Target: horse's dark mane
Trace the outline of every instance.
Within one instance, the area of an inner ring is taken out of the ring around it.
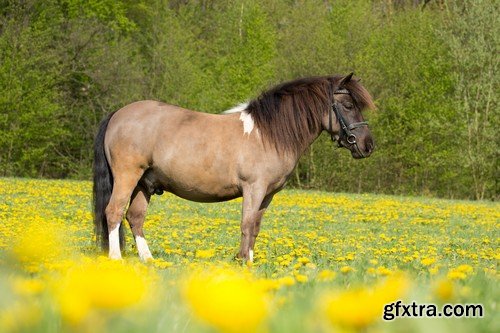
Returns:
[[[338,87],[343,76],[325,76],[302,78],[278,85],[264,92],[258,97],[250,102],[247,108],[261,134],[265,144],[274,145],[277,151],[281,153],[288,152],[294,153],[302,151],[309,142],[312,135],[319,132],[322,125],[322,117],[331,106],[334,91],[341,88],[349,90],[354,101],[361,110],[375,107],[372,99],[369,93],[356,79],[352,79],[341,87]]]

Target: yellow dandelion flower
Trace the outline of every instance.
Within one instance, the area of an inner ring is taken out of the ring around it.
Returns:
[[[29,296],[38,294],[42,292],[44,288],[44,283],[39,279],[31,279],[20,277],[16,277],[11,280],[11,284],[13,289],[17,294],[22,295]]]
[[[394,301],[402,297],[408,288],[408,282],[406,278],[400,276],[396,277],[392,277],[383,283],[379,284],[373,288],[361,288],[340,292],[335,292],[325,296],[321,301],[326,316],[332,325],[344,328],[357,329],[362,329],[368,326],[377,320],[381,320],[384,305]]]
[[[260,289],[266,291],[279,289],[280,285],[278,280],[270,279],[263,279],[265,278],[255,281],[256,284],[258,284]]]
[[[154,267],[162,269],[168,268],[173,266],[173,263],[171,262],[165,261],[161,259],[153,259],[152,262],[154,266]]]
[[[54,262],[61,258],[64,252],[64,246],[65,242],[62,239],[60,231],[52,225],[32,222],[32,223],[27,225],[21,233],[14,239],[13,243],[12,252],[18,261],[29,271],[38,271],[40,265],[46,263]]]
[[[434,295],[440,300],[445,302],[451,300],[455,294],[453,282],[448,279],[442,279],[437,282],[434,287],[433,290]]]
[[[466,274],[468,273],[472,273],[473,271],[473,267],[471,266],[466,264],[462,264],[455,269],[458,271]]]
[[[304,265],[310,263],[310,259],[306,257],[300,257],[302,258],[298,258],[297,261],[302,264]]]
[[[485,274],[489,275],[493,277],[497,277],[498,275],[498,273],[496,269],[492,268],[484,268],[483,270]]]
[[[73,323],[77,323],[84,319],[89,312],[94,309],[117,310],[132,306],[140,303],[144,296],[147,288],[145,274],[134,267],[118,261],[102,260],[96,262],[88,261],[68,271],[61,282],[56,286],[56,297],[59,303],[61,313],[66,320]]]
[[[436,266],[429,268],[429,271],[430,275],[434,275],[438,274],[439,270],[439,266]]]
[[[429,266],[435,263],[436,261],[436,259],[434,258],[425,258],[421,260],[421,264],[424,266]]]
[[[467,277],[465,273],[455,270],[450,270],[447,275],[447,278],[452,280],[455,279],[462,280],[466,278]]]
[[[208,324],[222,331],[229,332],[253,332],[261,325],[267,316],[268,310],[267,295],[249,276],[229,269],[214,269],[207,271],[193,274],[188,278],[184,288],[184,298],[198,318]]]
[[[40,307],[37,303],[31,302],[24,302],[16,301],[8,307],[4,309],[0,310],[0,331],[5,332],[14,332],[23,330],[30,331],[26,328],[34,327],[41,319],[42,315]]]
[[[319,272],[316,278],[319,281],[330,281],[334,279],[336,275],[336,273],[330,270],[323,270]]]
[[[340,268],[340,272],[346,274],[350,272],[353,272],[354,270],[355,269],[349,266],[344,266]]]
[[[376,271],[378,275],[387,276],[387,275],[391,275],[393,272],[387,268],[382,266],[378,266],[380,267],[377,267]]]
[[[284,276],[286,277],[279,278],[278,281],[281,286],[292,286],[294,285],[296,281],[293,277],[289,276]]]
[[[306,275],[300,274],[295,274],[295,278],[298,282],[302,283],[306,283],[308,281],[308,277]]]
[[[307,269],[314,270],[317,268],[317,265],[312,263],[307,263],[305,266]]]
[[[208,249],[206,250],[196,250],[196,254],[195,257],[198,258],[203,259],[207,259],[212,258],[215,254],[215,250],[213,249]]]
[[[59,291],[57,294],[57,300],[61,314],[64,320],[72,324],[78,324],[87,316],[91,309],[91,305],[89,299],[83,290],[70,290],[66,292]]]
[[[467,274],[474,272],[472,266],[466,264],[462,264],[464,265],[461,265],[456,268],[449,270],[447,276],[450,280],[451,279],[463,280],[467,278]]]
[[[409,281],[405,276],[398,273],[393,275],[383,282],[376,287],[376,290],[383,299],[388,301],[388,302],[396,300],[404,296],[404,295],[408,289],[409,285]]]

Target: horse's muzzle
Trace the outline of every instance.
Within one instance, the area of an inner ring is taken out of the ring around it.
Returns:
[[[375,147],[374,143],[371,137],[369,136],[364,139],[362,143],[360,145],[360,141],[348,142],[343,146],[350,150],[353,158],[358,159],[366,158],[370,156],[372,153]]]

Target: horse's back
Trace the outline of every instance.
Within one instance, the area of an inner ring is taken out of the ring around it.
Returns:
[[[167,120],[170,118],[175,119],[175,114],[182,114],[184,109],[155,101],[147,100],[135,102],[124,107],[119,110],[111,117],[106,134],[105,139],[106,154],[112,166],[115,165],[117,160],[130,162],[126,164],[137,164],[143,167],[147,166],[152,157],[152,148],[155,144],[156,139],[156,135],[159,129],[159,123],[163,126],[176,126]]]
[[[219,115],[193,111],[177,106],[151,100],[145,100],[130,104],[117,111],[111,118],[106,135],[106,145],[112,149],[119,148],[143,152],[160,149],[158,154],[166,154],[161,149],[164,144],[171,146],[182,148],[184,153],[191,150],[206,149],[207,145],[220,143],[227,146],[240,136],[242,126],[236,115]]]
[[[133,130],[135,134],[139,130],[150,130],[156,128],[160,123],[165,126],[165,121],[169,120],[174,120],[194,111],[188,110],[177,106],[151,100],[145,100],[132,103],[118,110],[113,116],[110,121],[108,132],[114,130]]]

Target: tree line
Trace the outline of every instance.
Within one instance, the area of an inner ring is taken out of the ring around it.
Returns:
[[[301,160],[290,182],[297,187],[350,192],[371,192],[437,196],[453,198],[497,199],[499,194],[498,122],[499,2],[494,0],[417,1],[413,0],[153,0],[0,0],[0,176],[71,178],[89,179],[92,161],[92,145],[97,125],[104,115],[138,99],[155,99],[197,110],[216,113],[253,98],[274,84],[303,76],[356,73],[374,97],[378,110],[366,113],[377,147],[371,158],[354,161],[347,151],[335,149],[327,136],[321,136]]]

